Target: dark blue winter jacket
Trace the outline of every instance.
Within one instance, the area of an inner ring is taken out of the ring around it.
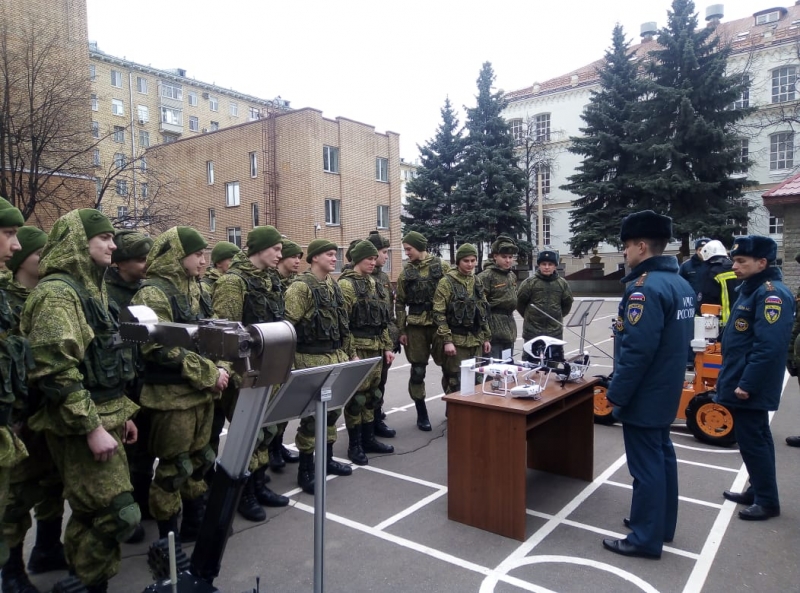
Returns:
[[[739,296],[732,308],[731,315],[722,338],[722,353],[723,363],[718,377],[716,401],[727,406],[740,407],[762,410],[778,410],[782,390],[788,345],[794,319],[795,305],[793,295],[781,281],[782,275],[779,267],[771,267],[745,280],[739,288]],[[747,400],[738,399],[733,391],[738,387],[750,394]]]
[[[684,382],[687,350],[693,333],[695,309],[693,288],[678,274],[677,259],[673,256],[654,256],[640,263],[621,281],[628,284],[621,302],[614,328],[615,338],[615,368],[607,396],[614,405],[614,416],[624,423],[642,427],[664,427],[670,425],[675,418]]]
[[[700,283],[702,274],[702,270],[705,264],[701,257],[695,253],[687,260],[680,265],[679,274],[691,285],[694,294],[698,294],[700,291]]]

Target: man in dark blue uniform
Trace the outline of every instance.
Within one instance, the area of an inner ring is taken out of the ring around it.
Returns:
[[[624,256],[632,271],[621,281],[627,284],[614,327],[615,338],[615,371],[606,397],[614,404],[614,416],[622,422],[629,471],[634,480],[630,518],[623,521],[632,531],[626,539],[603,539],[604,547],[620,555],[660,558],[664,541],[672,541],[677,523],[678,497],[677,461],[669,433],[670,426],[676,415],[684,381],[686,351],[692,335],[695,309],[693,288],[678,274],[677,258],[662,254],[672,234],[672,218],[647,210],[628,215],[622,222],[620,239],[624,246]]]
[[[711,240],[705,237],[701,237],[696,240],[694,245],[695,249],[695,253],[681,264],[679,271],[680,276],[687,280],[696,294],[700,291],[701,272],[705,265],[701,252],[702,248]]]
[[[728,407],[733,417],[735,434],[743,460],[750,477],[750,487],[743,493],[724,491],[725,499],[749,506],[738,513],[743,520],[764,520],[780,515],[780,510],[776,474],[774,444],[769,424],[769,411],[778,410],[782,389],[787,350],[794,317],[794,297],[782,281],[781,270],[774,265],[777,255],[777,245],[771,238],[760,236],[737,237],[731,252],[734,272],[744,281],[739,290],[739,296],[732,309],[730,321],[722,339],[723,364],[718,377],[716,401]]]

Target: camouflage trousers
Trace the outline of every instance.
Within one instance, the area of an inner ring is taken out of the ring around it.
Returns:
[[[355,394],[350,399],[344,408],[344,415],[347,428],[351,428],[357,425],[373,423],[374,417],[374,410],[379,407],[383,396],[380,388],[383,365],[381,361],[369,374],[359,387]],[[362,360],[378,356],[383,358],[384,350],[377,350],[357,349],[357,355]]]
[[[295,369],[310,368],[349,361],[347,354],[341,350],[327,354],[311,354],[295,353]],[[316,422],[315,414],[301,418],[295,439],[295,444],[299,451],[304,454],[313,453],[315,448]],[[337,438],[336,423],[341,415],[341,408],[327,413],[326,423],[327,427],[327,443],[334,443]]]
[[[277,433],[278,429],[276,425],[270,425],[259,430],[255,446],[249,462],[248,471],[253,472],[260,468],[265,467],[269,464],[269,446]],[[226,389],[221,398],[222,406],[224,410],[226,419],[231,422],[238,400],[238,389]],[[270,397],[270,402],[279,389],[279,386],[275,386]]]
[[[0,467],[0,512],[4,512],[8,498],[9,492],[9,485],[11,468],[4,467]],[[4,536],[0,532],[0,564],[4,565],[9,557],[9,547],[5,540]]]
[[[95,585],[109,580],[119,571],[121,553],[120,544],[133,532],[141,517],[138,507],[133,500],[127,460],[122,440],[122,426],[107,431],[118,443],[118,450],[107,462],[96,461],[84,435],[59,436],[47,431],[45,435],[52,458],[64,484],[64,495],[70,506],[72,513],[66,527],[64,539],[65,556],[69,564],[84,584]]]
[[[6,426],[0,426],[0,516],[4,515],[9,496],[9,486],[12,468],[27,457],[28,453],[23,443],[12,431],[10,427]],[[9,556],[9,548],[1,531],[0,533],[0,566],[4,565]]]
[[[482,356],[482,349],[481,345],[471,346],[456,346],[456,354],[453,356],[444,355],[443,348],[435,354],[434,359],[437,365],[441,366],[442,372],[442,377],[441,382],[444,393],[447,394],[461,390],[460,373],[460,363],[465,360]]]
[[[44,433],[23,429],[22,437],[30,456],[11,469],[8,503],[2,521],[2,533],[9,547],[14,547],[22,543],[32,524],[30,512],[33,508],[37,521],[61,520],[64,512],[63,483],[50,454]]]
[[[437,329],[436,325],[424,326],[418,326],[408,325],[406,329],[407,345],[405,349],[406,357],[411,366],[408,388],[412,400],[426,400],[425,378],[428,361],[433,351],[433,344]]]
[[[181,510],[181,499],[193,500],[203,495],[207,489],[206,483],[203,478],[206,472],[215,462],[215,454],[209,443],[213,418],[213,401],[208,402],[185,410],[148,410],[151,415],[151,431],[148,447],[151,454],[159,459],[149,494],[150,513],[157,520],[167,520]]]

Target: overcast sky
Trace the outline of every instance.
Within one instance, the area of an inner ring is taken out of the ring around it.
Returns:
[[[493,63],[498,89],[514,90],[560,75],[599,59],[610,44],[614,23],[622,23],[628,38],[638,42],[641,23],[652,21],[665,27],[670,0],[578,0],[551,2],[540,0],[492,0],[480,3],[449,0],[408,0],[397,2],[374,0],[145,0],[87,0],[89,36],[103,52],[162,69],[185,68],[188,76],[270,100],[277,96],[290,101],[293,108],[314,107],[330,118],[341,116],[374,125],[377,132],[394,131],[401,135],[401,157],[411,160],[417,157],[416,145],[431,139],[440,121],[440,109],[448,95],[464,123],[464,105],[473,106],[477,79],[483,61]],[[740,18],[789,1],[726,0],[724,21]],[[696,3],[701,24],[704,20],[707,3]]]

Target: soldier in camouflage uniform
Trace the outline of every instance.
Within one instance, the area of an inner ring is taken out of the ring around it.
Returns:
[[[527,341],[535,337],[544,335],[559,339],[563,338],[563,318],[570,312],[573,302],[573,295],[566,280],[558,275],[557,268],[559,261],[558,255],[555,251],[547,250],[539,253],[537,260],[538,268],[535,275],[524,280],[518,289],[517,304],[517,311],[523,318],[523,340]],[[527,354],[522,358],[528,358]]]
[[[376,281],[372,275],[378,258],[378,251],[371,241],[361,241],[350,249],[353,268],[342,273],[339,282],[349,320],[351,339],[359,359],[379,357],[390,365],[394,358],[388,327],[390,314],[384,286]],[[357,465],[365,465],[369,462],[366,453],[393,453],[395,448],[375,440],[374,412],[382,397],[380,382],[382,365],[378,365],[370,373],[344,408],[344,415],[349,437],[348,458]]]
[[[491,350],[491,335],[488,322],[489,308],[482,285],[474,275],[474,270],[477,265],[477,251],[473,245],[467,243],[458,248],[456,255],[456,269],[450,270],[438,283],[433,301],[433,316],[437,329],[433,352],[434,361],[442,368],[442,386],[445,393],[452,393],[460,390],[460,365],[462,361],[488,354]]]
[[[423,431],[431,431],[431,427],[426,405],[425,377],[428,360],[431,356],[436,328],[432,313],[433,298],[438,282],[450,269],[449,265],[440,258],[427,254],[427,239],[420,233],[411,230],[402,240],[404,250],[409,260],[405,265],[398,278],[395,305],[397,325],[400,334],[399,341],[405,348],[406,356],[411,366],[409,382],[409,393],[416,406],[418,428]]]
[[[169,348],[149,342],[140,348],[145,365],[140,403],[150,413],[151,429],[148,451],[159,459],[149,494],[150,513],[157,520],[160,538],[166,537],[170,531],[177,532],[178,517],[183,504],[183,517],[180,534],[182,542],[195,541],[204,511],[204,494],[208,488],[203,475],[215,463],[215,454],[209,443],[214,405],[213,401],[228,385],[228,372],[213,361],[180,347]],[[210,304],[203,299],[196,279],[204,265],[206,241],[197,231],[189,227],[180,226],[169,229],[156,239],[147,259],[147,278],[132,300],[132,305],[144,305],[152,309],[161,322],[195,323],[212,315]]]
[[[227,272],[215,284],[213,303],[214,312],[217,317],[240,322],[246,326],[259,323],[268,323],[282,320],[284,311],[283,290],[276,267],[280,259],[282,246],[280,233],[273,226],[260,226],[251,230],[247,238],[247,256],[242,252],[235,255]],[[238,510],[243,517],[251,521],[264,521],[267,515],[261,506],[282,507],[289,504],[289,499],[274,492],[266,486],[268,478],[266,471],[269,461],[269,446],[277,429],[274,425],[266,427],[261,431],[249,465],[250,476],[240,498]],[[238,390],[228,388],[222,396],[227,418],[231,420],[237,402]]]
[[[146,260],[153,243],[152,239],[143,233],[132,230],[117,230],[114,240],[117,248],[112,255],[112,266],[106,271],[105,282],[109,297],[119,312],[130,305],[131,300],[140,287],[146,276]],[[147,410],[140,409],[135,421],[139,432],[136,443],[126,446],[134,497],[141,510],[143,518],[150,518],[148,497],[155,459],[147,450],[150,424]],[[138,381],[134,381],[127,392],[129,396],[137,405],[139,400]],[[137,543],[145,538],[144,529],[140,526],[127,543]]]
[[[392,343],[392,353],[400,353],[399,332],[396,321],[395,304],[395,293],[388,274],[382,270],[388,259],[390,243],[389,239],[381,235],[376,231],[371,231],[367,239],[376,247],[378,254],[375,268],[372,275],[376,282],[382,285],[384,289],[383,293],[388,307],[390,317],[388,326],[389,336]],[[381,398],[376,404],[374,412],[374,431],[376,436],[383,438],[394,438],[397,431],[388,427],[385,422],[386,415],[382,410],[383,400],[389,369],[392,363],[384,358],[381,368],[381,375],[379,387],[381,394]]]
[[[67,565],[61,540],[62,522],[64,508],[63,485],[50,455],[44,435],[29,429],[22,417],[17,423],[20,427],[19,433],[30,455],[12,469],[8,504],[3,520],[3,534],[11,551],[11,558],[4,567],[1,573],[3,592],[26,592],[35,590],[28,579],[22,557],[22,551],[25,535],[32,525],[30,511],[34,510],[37,524],[36,541],[27,567],[33,574],[66,569]],[[35,227],[23,225],[16,234],[22,248],[8,260],[7,268],[12,274],[4,274],[0,280],[0,289],[4,292],[14,320],[14,331],[18,328],[20,315],[31,290],[39,283],[38,266],[41,252],[47,240],[47,234]],[[25,410],[19,410],[23,417]]]
[[[510,237],[501,236],[491,245],[491,254],[492,262],[485,265],[484,269],[477,277],[483,286],[485,295],[490,307],[489,328],[490,326],[492,348],[490,356],[496,359],[500,359],[504,350],[512,350],[512,355],[517,336],[517,327],[513,315],[517,302],[516,276],[512,270],[513,260],[519,249]]]
[[[214,247],[211,252],[211,265],[200,278],[200,282],[207,291],[209,295],[213,295],[214,286],[217,281],[229,268],[235,255],[241,253],[241,249],[236,245],[227,241],[219,241]]]
[[[91,593],[107,591],[109,579],[117,573],[121,557],[120,542],[128,538],[140,521],[140,511],[133,498],[124,445],[137,439],[136,427],[130,419],[139,408],[125,396],[125,385],[135,376],[130,349],[114,347],[118,326],[110,310],[103,277],[114,250],[114,230],[109,220],[97,210],[84,209],[71,212],[57,220],[51,231],[39,265],[41,280],[28,298],[21,316],[20,329],[29,340],[35,367],[29,374],[30,384],[35,387],[38,405],[28,422],[31,429],[44,432],[49,449],[64,485],[64,495],[73,511],[65,531],[65,553],[70,567]]]
[[[335,270],[338,245],[324,239],[316,239],[309,244],[306,260],[312,266],[290,285],[285,295],[285,319],[295,326],[297,333],[297,342],[294,368],[298,369],[309,368],[354,360],[357,356],[349,335],[349,321],[344,306],[344,299],[338,284],[328,275]],[[300,454],[298,473],[298,484],[306,493],[314,494],[314,482],[315,416],[311,415],[301,419],[295,442]],[[333,444],[337,438],[336,423],[341,413],[337,410],[329,412],[326,419],[327,429],[327,473],[344,476],[351,475],[352,467],[333,460]]]
[[[277,270],[284,293],[296,278],[303,255],[302,248],[296,243],[287,239],[281,239],[281,258],[277,266]],[[276,472],[281,472],[285,467],[286,463],[299,463],[299,455],[285,447],[283,443],[283,439],[288,422],[281,422],[276,427],[276,433],[269,445],[269,468]]]

